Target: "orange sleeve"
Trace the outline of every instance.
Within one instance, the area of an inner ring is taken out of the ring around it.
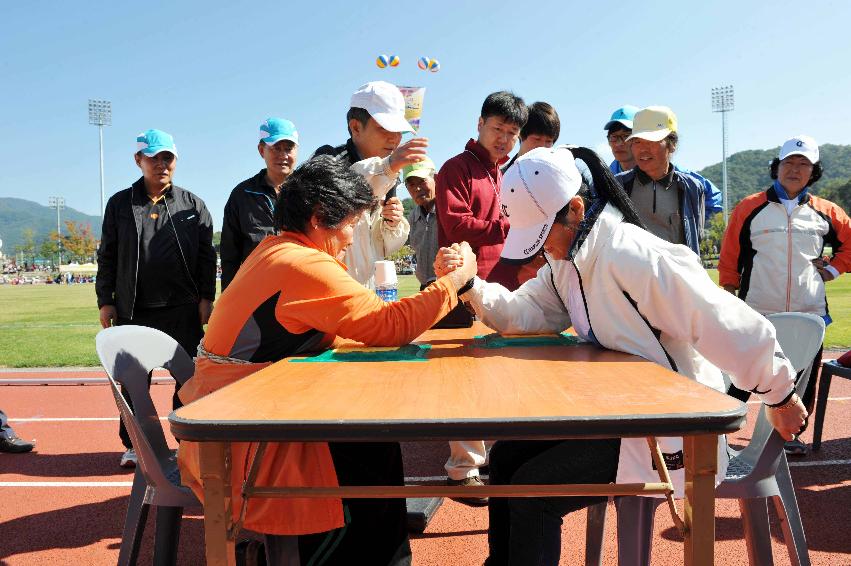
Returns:
[[[308,250],[300,253],[297,261],[291,263],[292,269],[288,274],[286,289],[276,307],[277,320],[290,332],[301,333],[312,329],[375,346],[394,346],[408,343],[430,327],[458,304],[455,287],[446,276],[420,293],[396,302],[384,302],[372,291],[359,284],[336,262],[325,253]]]
[[[721,247],[718,266],[719,278],[719,285],[723,287],[730,285],[738,290],[740,283],[740,275],[738,271],[738,262],[740,251],[739,238],[744,220],[744,215],[740,205],[734,208],[730,216],[725,230]]]
[[[851,219],[840,206],[830,201],[817,197],[813,197],[813,207],[818,211],[828,216],[839,245],[833,245],[833,255],[830,261],[830,265],[836,269],[840,274],[851,271]]]

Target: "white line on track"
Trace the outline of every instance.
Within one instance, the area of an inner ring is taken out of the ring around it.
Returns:
[[[789,462],[789,467],[819,467],[823,466],[846,465],[851,465],[851,459],[847,459],[845,460],[832,460],[816,461],[794,462]]]
[[[126,482],[116,481],[112,482],[106,481],[99,482],[75,481],[48,481],[34,482],[22,481],[20,482],[0,482],[0,488],[41,487],[65,488],[72,487],[106,487],[110,488],[121,487],[132,487],[132,482]],[[851,465],[851,460],[827,460],[823,461],[803,462],[790,462],[789,467],[822,467],[842,465]],[[433,483],[438,482],[442,482],[446,480],[446,476],[425,476],[423,477],[406,477],[406,483],[415,482],[420,483],[429,482]],[[487,478],[487,475],[481,476]]]

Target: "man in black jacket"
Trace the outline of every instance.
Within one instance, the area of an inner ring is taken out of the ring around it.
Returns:
[[[259,173],[237,185],[233,190],[225,206],[220,247],[222,273],[221,286],[222,293],[234,278],[241,264],[266,235],[274,234],[273,223],[274,207],[280,192],[280,187],[296,166],[298,155],[298,133],[292,121],[276,118],[269,118],[260,125],[260,139],[257,148],[266,165]]]
[[[144,175],[130,187],[113,195],[107,203],[98,253],[98,269],[96,289],[101,326],[135,324],[161,330],[176,340],[190,356],[194,355],[210,315],[215,294],[216,255],[212,243],[212,220],[202,200],[190,192],[172,184],[177,155],[172,136],[159,130],[148,130],[137,137],[138,150],[134,159]],[[119,434],[127,450],[121,460],[121,467],[135,466],[135,455],[128,435],[122,423]],[[177,409],[181,404],[175,390],[173,405]]]

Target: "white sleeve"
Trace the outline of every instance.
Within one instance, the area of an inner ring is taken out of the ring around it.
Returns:
[[[488,326],[502,333],[513,334],[526,334],[560,332],[571,326],[570,320],[567,310],[553,285],[552,272],[548,264],[539,269],[536,277],[527,281],[515,291],[511,292],[498,283],[488,283],[476,277],[472,290],[463,295],[462,300],[470,302],[479,318]]]
[[[410,231],[410,224],[406,218],[402,217],[400,221],[394,228],[390,228],[381,218],[380,222],[384,253],[385,257],[398,251],[406,244]]]
[[[640,253],[612,263],[612,276],[635,303],[638,310],[651,326],[672,338],[690,343],[705,358],[730,376],[732,381],[738,388],[753,392],[766,404],[778,404],[792,391],[796,374],[777,343],[775,330],[770,322],[733,295],[718,287],[709,277],[693,253],[678,255],[675,251],[670,254],[657,253],[645,249]]]
[[[389,157],[385,158],[373,157],[362,160],[351,165],[350,169],[362,175],[371,187],[376,198],[383,200],[386,195],[396,184],[398,179],[396,175],[390,172],[389,167]]]

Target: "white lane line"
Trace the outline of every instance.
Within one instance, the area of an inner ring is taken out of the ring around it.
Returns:
[[[0,482],[0,487],[58,487],[62,488],[71,487],[132,487],[133,482],[98,482],[76,481],[50,481],[32,482],[23,481],[19,482]]]
[[[5,487],[11,488],[30,487],[51,487],[55,488],[80,487],[107,487],[111,488],[120,487],[132,487],[132,482],[122,482],[118,481],[112,482],[60,481],[49,481],[33,482],[29,481],[13,482],[0,482],[0,488]],[[851,465],[851,459],[847,460],[831,460],[807,462],[790,462],[789,467],[821,467],[841,465]],[[446,476],[439,476],[409,477],[405,478],[406,483],[415,482],[419,483],[428,482],[442,482],[446,480]],[[488,478],[486,474],[481,477]]]
[[[10,422],[15,423],[42,422],[91,422],[114,421],[118,421],[120,417],[36,417],[32,418],[18,418],[10,419]],[[159,420],[166,421],[168,417],[159,417]]]
[[[822,461],[800,462],[790,462],[788,463],[790,467],[818,467],[822,466],[845,465],[851,465],[851,459],[844,460],[826,460]]]
[[[829,396],[828,401],[846,401],[851,400],[851,397],[830,397]],[[748,400],[747,403],[752,405],[757,404],[761,404],[761,401],[757,400]]]

